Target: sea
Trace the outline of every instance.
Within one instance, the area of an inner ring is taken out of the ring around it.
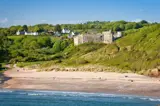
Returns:
[[[0,92],[0,106],[160,106],[160,98],[154,97],[145,97],[141,96],[125,95],[109,94],[101,93],[94,93],[76,92],[70,92],[54,91],[50,91],[24,90],[7,90],[1,89]]]

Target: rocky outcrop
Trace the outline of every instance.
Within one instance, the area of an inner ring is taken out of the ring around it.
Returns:
[[[159,67],[149,70],[150,71],[149,76],[154,77],[160,77],[160,65]]]

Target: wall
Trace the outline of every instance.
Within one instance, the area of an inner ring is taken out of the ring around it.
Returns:
[[[110,29],[110,31],[103,32],[102,34],[89,34],[81,35],[83,34],[74,37],[74,45],[77,45],[89,42],[100,42],[108,44],[112,43],[114,40],[122,36],[122,33],[121,32],[113,33]]]

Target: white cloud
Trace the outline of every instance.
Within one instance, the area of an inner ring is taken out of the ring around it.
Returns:
[[[8,19],[6,18],[2,19],[0,19],[0,23],[4,23],[3,24],[8,22]]]

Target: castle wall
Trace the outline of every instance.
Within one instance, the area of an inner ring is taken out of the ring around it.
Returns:
[[[111,32],[113,31],[107,31],[105,32],[101,33],[103,34],[90,34],[82,35],[82,34],[75,37],[74,38],[74,45],[77,45],[89,42],[98,42],[96,43],[100,42],[108,44],[112,43],[115,39],[121,37],[122,35],[122,33],[121,32],[113,33]]]
[[[74,37],[74,45],[79,45],[79,36],[75,36],[77,37]]]
[[[113,42],[114,38],[113,37],[113,33],[112,35],[111,31],[107,31],[109,32],[103,32],[104,38],[103,43],[109,44]]]

